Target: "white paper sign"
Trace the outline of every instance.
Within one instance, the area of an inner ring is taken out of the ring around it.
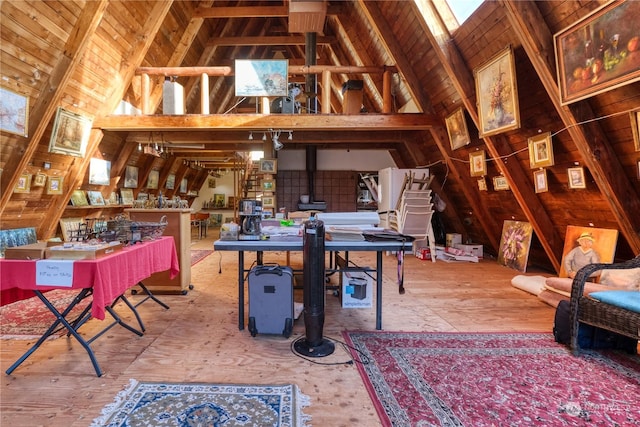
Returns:
[[[36,263],[36,285],[41,286],[71,287],[73,283],[73,272],[74,260],[38,260]]]

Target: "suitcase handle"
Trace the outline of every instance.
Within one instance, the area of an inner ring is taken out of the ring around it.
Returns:
[[[280,276],[282,276],[283,273],[281,267],[277,264],[269,266],[267,265],[258,266],[260,267],[255,267],[255,275],[258,276],[262,274],[276,274]]]

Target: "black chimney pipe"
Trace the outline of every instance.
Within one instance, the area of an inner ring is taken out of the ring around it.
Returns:
[[[317,147],[314,145],[306,145],[306,169],[308,180],[308,187],[309,203],[315,202],[315,175],[317,164]]]

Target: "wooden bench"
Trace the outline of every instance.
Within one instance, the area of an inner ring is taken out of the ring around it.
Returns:
[[[619,263],[607,264],[602,263],[590,264],[580,269],[573,280],[570,300],[571,342],[571,349],[576,356],[580,351],[578,340],[578,330],[580,322],[617,333],[640,341],[640,313],[614,305],[602,302],[588,296],[583,295],[586,281],[594,272],[602,270],[614,270],[640,268],[640,254],[631,260]]]

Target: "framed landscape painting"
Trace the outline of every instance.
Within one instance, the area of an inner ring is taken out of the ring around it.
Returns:
[[[520,126],[519,105],[518,100],[514,57],[511,47],[500,52],[485,64],[474,70],[477,102],[480,125],[480,137],[485,137],[521,127]]]
[[[84,157],[91,130],[91,120],[78,114],[76,114],[59,107],[57,111],[51,136],[49,146],[49,152],[64,154],[80,157]]]
[[[288,96],[288,60],[235,60],[235,95],[239,97],[284,96]]]
[[[638,30],[638,22],[640,14],[640,1],[617,1],[610,2],[563,30],[554,35],[557,74],[561,103],[565,105],[640,80],[640,34]]]
[[[585,178],[584,171],[583,167],[575,167],[573,168],[568,168],[567,172],[568,174],[568,182],[569,188],[574,189],[586,189],[586,183]]]
[[[4,88],[0,88],[0,110],[3,114],[0,114],[0,130],[10,133],[26,137],[28,136],[28,121],[29,107],[28,103],[29,99],[25,96]]]
[[[464,114],[464,109],[461,107],[446,118],[446,126],[452,151],[469,144],[470,142],[470,138]]]
[[[107,160],[96,158],[90,158],[89,177],[89,183],[96,185],[109,185],[110,183],[111,162]]]

